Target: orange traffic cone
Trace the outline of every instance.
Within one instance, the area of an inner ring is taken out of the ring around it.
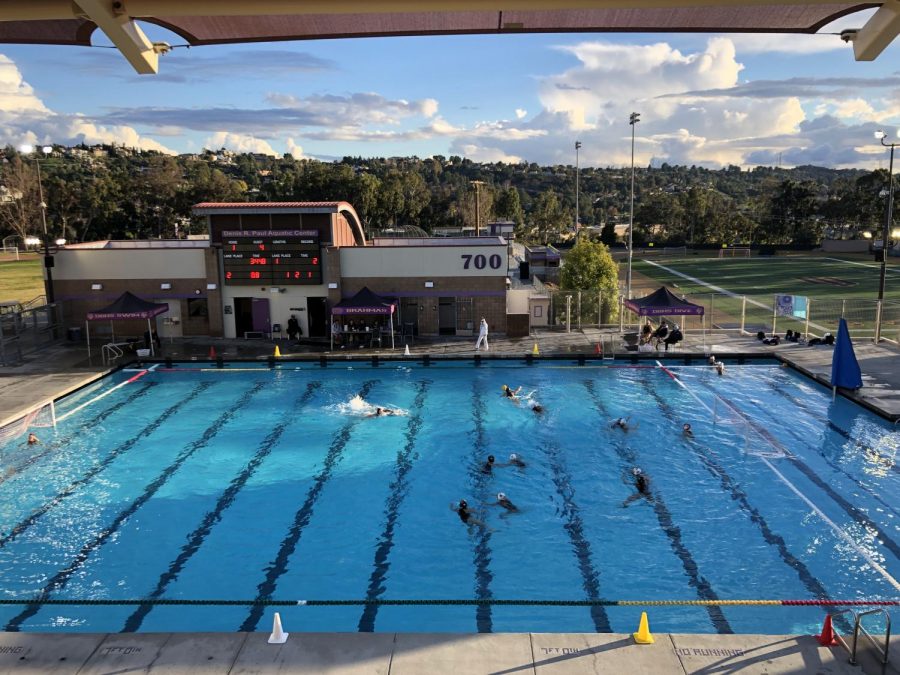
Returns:
[[[217,356],[216,351],[214,346],[210,346],[209,357],[211,360],[215,360]]]
[[[817,638],[820,645],[825,646],[835,646],[839,644],[834,633],[832,623],[832,617],[829,613],[825,619],[821,633]]]

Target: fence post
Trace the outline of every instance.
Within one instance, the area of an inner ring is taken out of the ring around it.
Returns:
[[[809,329],[811,309],[811,299],[807,297],[806,320],[805,329],[805,333],[804,338],[808,340],[809,333]]]
[[[602,325],[602,291],[598,291],[598,329],[600,329]]]
[[[620,333],[624,333],[624,296],[620,295],[619,301],[620,303],[620,326],[619,324]]]
[[[580,330],[582,329],[581,312],[581,290],[577,290],[577,319],[578,329]]]
[[[842,299],[842,304],[841,309],[840,318],[844,318],[845,316],[845,311],[846,299]]]
[[[712,329],[714,322],[714,293],[710,293],[710,329]]]
[[[880,342],[882,319],[882,314],[883,306],[881,300],[876,300],[876,318],[874,339],[874,343],[877,344]]]
[[[775,333],[777,317],[777,296],[773,296],[773,312],[772,335],[776,334]]]
[[[572,296],[567,294],[566,299],[566,332],[571,332],[571,320],[570,322],[571,314],[571,302]]]
[[[746,305],[746,298],[745,294],[742,298],[742,309],[741,313],[740,334],[742,337],[745,333],[745,327]]]
[[[549,305],[548,328],[552,331],[555,325],[554,302],[554,293],[549,291],[550,301]]]

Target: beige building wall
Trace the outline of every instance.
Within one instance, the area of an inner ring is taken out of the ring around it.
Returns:
[[[204,278],[205,268],[204,254],[207,249],[203,248],[180,249],[170,248],[148,249],[63,249],[54,256],[55,264],[53,271],[54,280],[81,280],[120,279],[129,280],[138,275],[143,279],[155,279],[164,280]]]
[[[508,265],[507,248],[505,244],[490,243],[485,245],[445,246],[379,246],[344,248],[340,250],[343,278],[362,278],[419,277],[423,278],[456,277],[482,278],[487,277],[506,278]]]

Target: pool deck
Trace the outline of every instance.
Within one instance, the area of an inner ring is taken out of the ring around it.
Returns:
[[[398,675],[450,674],[461,675],[592,674],[596,673],[673,675],[727,673],[782,675],[805,673],[830,674],[853,674],[881,672],[873,663],[864,668],[849,665],[847,652],[839,647],[820,647],[813,636],[654,634],[655,644],[636,645],[630,634],[530,633],[489,634],[367,633],[296,633],[282,645],[269,645],[267,633],[209,633],[67,634],[0,633],[0,673],[101,675],[115,673],[237,675],[281,673],[345,675],[369,674]],[[889,664],[887,675],[896,674]]]

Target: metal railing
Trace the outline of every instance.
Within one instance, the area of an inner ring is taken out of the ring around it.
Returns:
[[[852,608],[828,613],[833,619],[848,614],[854,616],[853,629],[851,642],[848,646],[846,639],[837,630],[833,629],[836,639],[850,654],[849,663],[857,666],[857,657],[860,633],[864,636],[876,651],[880,663],[883,667],[887,665],[889,661],[890,638],[891,632],[891,621],[889,613],[881,607],[857,613]],[[883,615],[885,620],[885,632],[883,647],[876,640],[862,625],[862,618],[877,614]]]

